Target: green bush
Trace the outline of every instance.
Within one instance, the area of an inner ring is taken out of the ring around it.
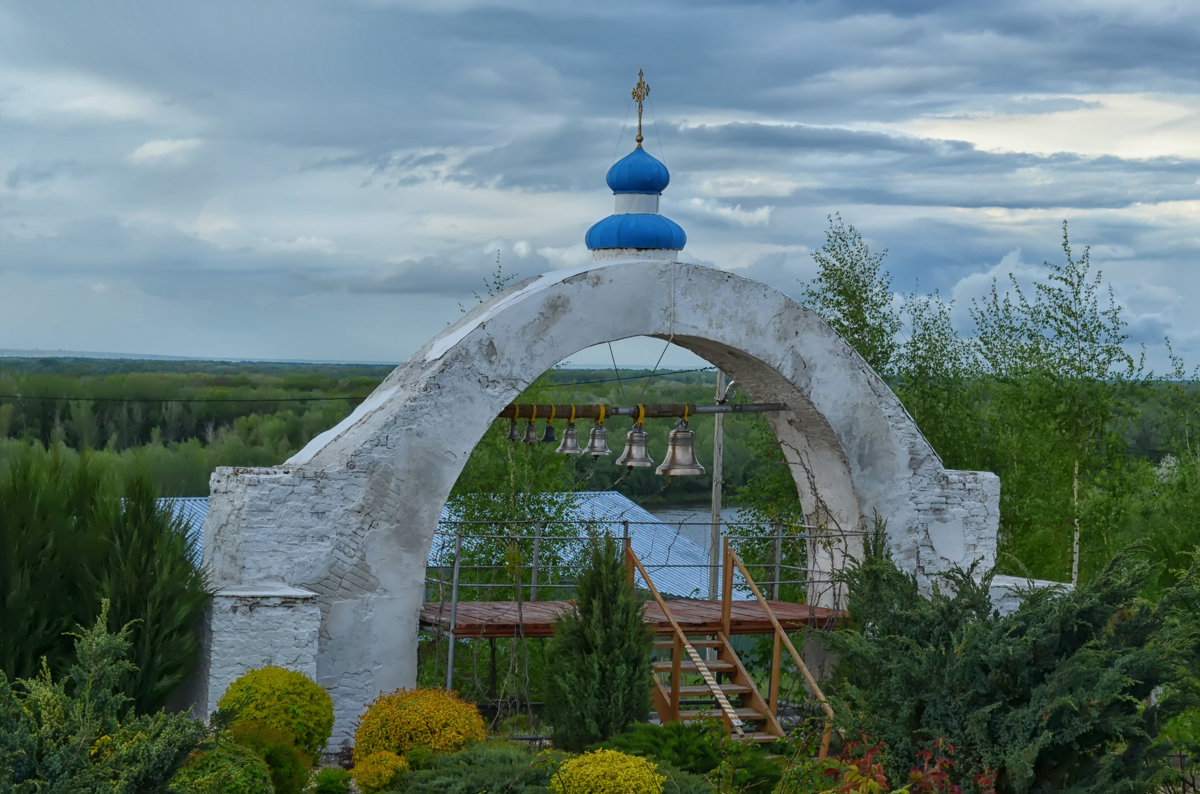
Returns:
[[[266,666],[246,673],[232,683],[218,702],[218,708],[229,715],[230,727],[243,723],[253,723],[279,731],[291,737],[313,762],[318,760],[322,749],[331,734],[334,718],[332,701],[326,691],[302,673],[275,666]]]
[[[749,794],[766,794],[774,789],[782,773],[782,765],[768,756],[768,750],[755,743],[739,742],[728,737],[722,724],[716,720],[703,720],[689,723],[677,722],[656,725],[642,723],[604,742],[602,746],[629,754],[651,758],[660,764],[660,772],[667,773],[668,769],[677,769],[687,774],[703,776],[721,783],[723,788]],[[671,792],[671,775],[664,790]],[[780,748],[772,747],[770,752],[777,755]]]
[[[565,758],[564,754],[556,752],[531,753],[521,746],[505,742],[495,741],[473,745],[457,753],[439,756],[431,760],[429,768],[412,772],[405,778],[403,790],[408,794],[477,794],[481,792],[504,792],[508,794],[545,794],[556,767]]]
[[[724,737],[724,726],[717,720],[704,720],[692,722],[675,722],[658,725],[639,723],[626,732],[615,736],[604,742],[602,746],[629,754],[653,758],[689,772],[704,774],[716,769],[722,761],[722,748]]]
[[[107,602],[102,602],[100,614],[91,628],[75,633],[76,658],[65,677],[56,683],[46,667],[38,677],[11,681],[0,671],[0,791],[25,792],[146,792],[163,790],[169,778],[208,731],[202,723],[183,714],[136,715],[119,684],[134,666],[125,659],[129,647],[128,626],[114,635],[107,630]]]
[[[251,749],[235,742],[224,740],[212,740],[192,754],[171,781],[171,788],[179,794],[274,794],[270,771],[266,763]]]
[[[556,662],[547,674],[545,718],[551,729],[555,746],[575,752],[629,728],[634,723],[645,720],[649,712],[651,679],[650,664],[652,637],[643,620],[644,602],[635,592],[628,578],[614,539],[606,537],[593,543],[588,552],[588,564],[577,581],[576,600],[570,612],[558,619],[546,651]]]
[[[114,625],[132,624],[128,634],[133,665],[124,675],[121,688],[132,697],[137,712],[146,714],[162,706],[194,668],[199,650],[197,628],[209,599],[206,582],[195,562],[199,555],[180,518],[160,505],[146,473],[119,482],[93,453],[76,454],[58,445],[49,451],[27,444],[0,472],[0,604],[0,668],[11,678],[37,676],[44,658],[55,675],[71,663],[71,626],[91,622],[106,598]]]
[[[314,794],[348,794],[352,774],[347,770],[337,767],[326,767],[319,770],[313,780],[310,791]]]
[[[958,777],[967,780],[994,769],[1000,794],[1036,791],[1153,792],[1163,776],[1170,744],[1158,731],[1162,724],[1196,702],[1196,676],[1200,671],[1200,562],[1196,559],[1156,604],[1137,597],[1154,571],[1132,550],[1118,555],[1104,571],[1072,592],[1030,592],[1015,614],[997,616],[989,596],[990,577],[959,570],[944,576],[930,598],[922,595],[913,576],[899,571],[887,556],[882,538],[876,535],[864,560],[846,573],[852,627],[829,638],[842,661],[832,692],[835,714],[847,736],[864,735],[886,747],[879,758],[891,780],[906,780],[914,758],[941,737],[953,745]],[[1163,697],[1148,701],[1161,685]]]
[[[253,722],[239,722],[229,729],[230,738],[255,752],[268,765],[275,794],[301,794],[309,780],[312,763],[308,753],[297,746],[291,733]]]
[[[415,748],[423,748],[434,754],[454,752],[472,742],[482,741],[486,736],[486,728],[476,706],[459,699],[455,693],[441,689],[421,688],[411,690],[401,689],[381,695],[371,703],[361,717],[355,733],[354,762],[383,749],[401,755],[406,755]]]

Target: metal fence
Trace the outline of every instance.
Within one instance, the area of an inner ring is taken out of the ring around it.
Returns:
[[[685,524],[651,524],[627,521],[515,521],[509,522],[443,521],[435,533],[426,575],[426,601],[456,602],[460,600],[529,601],[565,599],[573,595],[574,581],[583,564],[588,541],[608,534],[622,542],[629,540],[658,589],[671,597],[718,598],[720,591],[720,563],[714,566],[708,549],[684,537]],[[807,564],[811,539],[809,526],[761,534],[729,534],[729,542],[749,566],[752,575],[769,599],[800,601],[812,585],[833,584],[830,576],[816,576]],[[738,577],[734,582],[735,597],[750,598],[750,591]],[[709,593],[709,581],[716,580],[717,588]],[[709,524],[694,523],[693,527],[707,529]],[[639,574],[635,585],[645,588]]]

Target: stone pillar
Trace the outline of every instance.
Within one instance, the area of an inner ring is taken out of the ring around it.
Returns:
[[[249,670],[269,665],[273,665],[301,672],[315,680],[317,676],[318,635],[321,618],[315,592],[282,585],[249,586],[241,585],[221,588],[215,594],[209,609],[202,656],[204,667],[199,674],[200,690],[195,707],[206,711],[196,716],[206,719],[217,707],[218,701],[232,682]]]

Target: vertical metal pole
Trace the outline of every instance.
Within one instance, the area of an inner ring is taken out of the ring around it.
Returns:
[[[455,541],[455,552],[452,581],[451,608],[449,634],[449,644],[447,657],[446,690],[453,690],[454,667],[456,618],[459,588],[462,535],[461,529],[456,532]]]
[[[782,539],[782,524],[776,523],[774,527],[774,575],[771,589],[772,595],[772,600],[780,600],[782,569],[782,556],[783,550]]]
[[[533,558],[531,574],[531,580],[530,601],[537,601],[538,577],[538,571],[540,552],[540,544],[542,532],[542,522],[537,522],[534,526]]]
[[[721,565],[721,523],[723,472],[723,429],[724,415],[718,412],[714,417],[714,445],[713,449],[711,515],[709,546],[709,600],[719,600],[719,572]],[[725,379],[724,373],[718,369],[716,375],[715,401],[719,404],[724,400]]]
[[[722,584],[721,617],[722,630],[727,638],[730,632],[731,618],[731,607],[734,563],[729,548],[729,540],[727,536],[723,539],[722,554]]]
[[[631,539],[629,533],[629,520],[622,521],[623,527],[623,540],[624,560],[629,584],[632,589],[635,585],[635,578],[634,574],[635,568],[631,553]]]

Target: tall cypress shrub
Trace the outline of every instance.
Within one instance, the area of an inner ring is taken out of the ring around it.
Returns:
[[[197,556],[181,519],[158,503],[148,475],[141,473],[119,482],[88,453],[77,454],[58,446],[47,451],[33,444],[25,448],[0,475],[0,669],[11,678],[34,677],[44,656],[52,671],[62,671],[71,660],[73,643],[67,633],[77,624],[88,625],[100,610],[101,600],[109,600],[108,618],[114,627],[130,624],[131,660],[138,670],[128,672],[122,686],[140,713],[158,709],[193,669],[199,650],[197,628],[209,598],[205,577],[193,560]]]
[[[652,633],[643,621],[644,603],[629,583],[615,539],[607,537],[593,541],[588,551],[588,564],[578,579],[576,600],[571,610],[556,621],[555,632],[547,647],[549,672],[546,687],[545,717],[551,728],[553,741],[557,747],[576,752],[628,729],[633,723],[647,719],[650,703]]]

